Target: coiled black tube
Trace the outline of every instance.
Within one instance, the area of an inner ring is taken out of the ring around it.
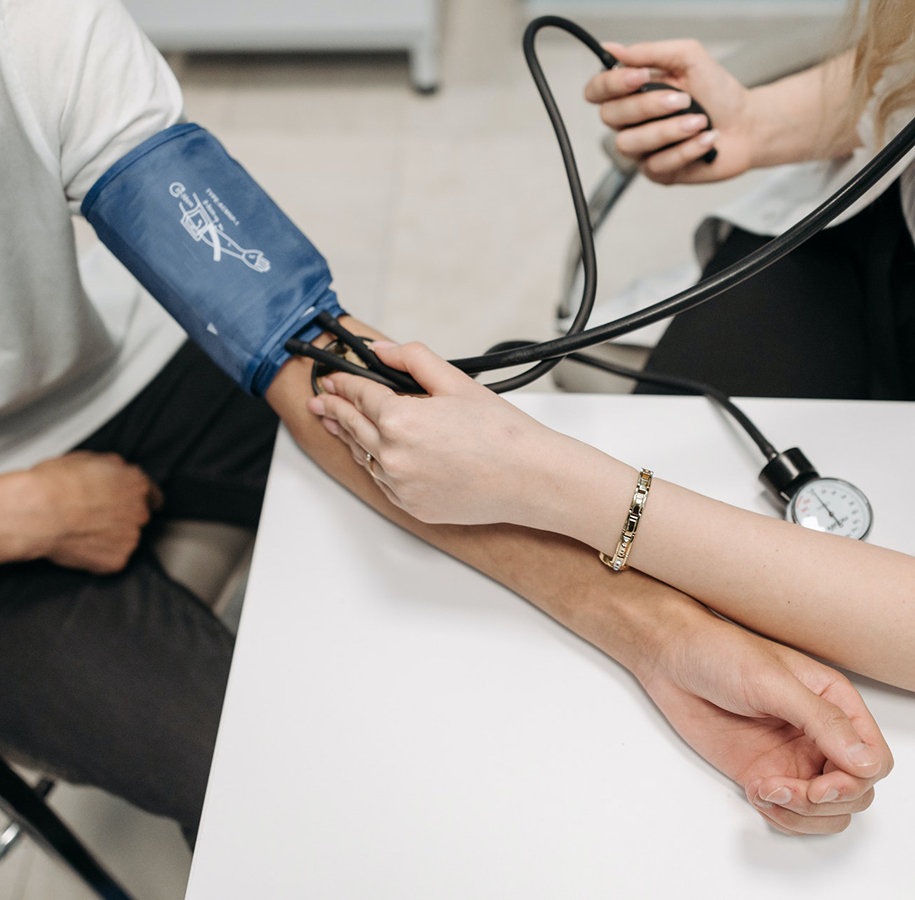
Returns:
[[[584,329],[593,308],[597,285],[597,268],[592,226],[572,147],[559,110],[536,56],[535,37],[544,27],[557,27],[573,35],[595,53],[605,67],[611,68],[618,62],[594,37],[575,23],[558,16],[543,16],[531,22],[524,34],[525,57],[556,134],[571,191],[582,249],[584,284],[581,303],[566,336],[539,343],[509,342],[511,349],[498,349],[480,356],[451,360],[453,365],[472,375],[514,366],[536,364],[529,370],[513,377],[487,385],[492,391],[505,392],[530,383],[554,367],[562,358],[698,306],[757,274],[795,249],[819,232],[868,191],[915,147],[915,119],[902,129],[872,161],[815,210],[790,229],[743,259],[671,297],[637,312],[589,329]],[[395,390],[402,389],[406,381],[389,377],[390,370],[381,374],[374,364],[373,380],[387,384]],[[291,340],[287,345],[290,352],[315,355]],[[367,371],[351,367],[363,375]]]

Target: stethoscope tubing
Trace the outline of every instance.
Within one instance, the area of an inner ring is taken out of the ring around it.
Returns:
[[[578,312],[566,335],[555,339],[482,355],[450,360],[453,365],[471,375],[514,366],[545,362],[554,364],[566,356],[629,333],[698,306],[756,275],[794,250],[823,229],[873,187],[915,148],[915,118],[910,122],[860,171],[818,207],[795,225],[743,259],[676,294],[636,312],[590,328],[584,327],[591,313],[596,292],[596,260],[586,200],[561,117],[537,62],[533,44],[534,35],[540,28],[548,26],[560,27],[582,40],[603,59],[610,54],[577,25],[554,15],[533,21],[525,33],[525,50],[530,53],[529,63],[560,141],[569,176],[581,239],[585,286]],[[499,383],[487,386],[497,391],[508,390]]]
[[[823,203],[789,229],[739,261],[672,296],[636,312],[590,328],[585,327],[593,309],[597,285],[597,266],[592,225],[574,154],[562,117],[536,56],[535,36],[543,27],[558,27],[570,33],[591,49],[608,69],[614,67],[618,61],[579,25],[559,16],[543,16],[531,22],[524,34],[524,48],[526,59],[555,131],[567,174],[581,242],[583,278],[582,300],[566,335],[542,342],[508,341],[509,349],[495,349],[483,355],[449,360],[454,366],[471,375],[534,363],[533,367],[520,374],[486,386],[497,393],[505,392],[532,382],[566,357],[694,308],[758,274],[815,236],[872,188],[915,148],[915,119],[908,123],[873,159]],[[422,387],[406,374],[386,367],[353,335],[327,315],[325,327],[351,346],[368,368],[364,368],[293,338],[285,345],[290,352],[311,357],[329,367],[368,377],[401,392],[424,393]]]

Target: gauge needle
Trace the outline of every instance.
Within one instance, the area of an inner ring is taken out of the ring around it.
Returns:
[[[834,521],[839,525],[839,520],[832,511],[819,496],[815,491],[812,491],[813,495]]]

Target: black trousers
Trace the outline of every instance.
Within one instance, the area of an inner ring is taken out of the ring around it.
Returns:
[[[651,371],[695,378],[734,396],[915,400],[915,249],[901,211],[898,185],[894,185],[871,205],[845,223],[820,233],[764,272],[715,299],[676,317],[655,349],[646,368]],[[703,273],[714,274],[761,246],[767,239],[735,229]],[[643,384],[637,392],[665,392]]]
[[[129,406],[82,444],[79,449],[114,452],[141,466],[163,489],[166,503],[123,572],[99,576],[40,561],[0,566],[0,753],[73,783],[93,785],[119,795],[147,811],[177,820],[192,846],[195,840],[233,647],[232,637],[204,604],[166,575],[148,546],[157,528],[166,517],[189,517],[256,527],[276,429],[276,418],[268,406],[245,395],[193,345],[187,344]]]

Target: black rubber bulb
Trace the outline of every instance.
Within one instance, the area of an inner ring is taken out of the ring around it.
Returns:
[[[704,130],[712,130],[712,124],[707,112],[696,100],[691,98],[691,104],[685,109],[672,112],[646,121],[657,121],[685,114],[700,114],[707,116],[708,124]],[[678,90],[672,86],[662,83],[649,82],[641,86],[635,93],[645,93],[649,91],[664,90]],[[717,158],[718,152],[716,148],[711,148],[701,159],[707,163],[711,163]],[[676,144],[671,144],[659,149],[665,149]]]

